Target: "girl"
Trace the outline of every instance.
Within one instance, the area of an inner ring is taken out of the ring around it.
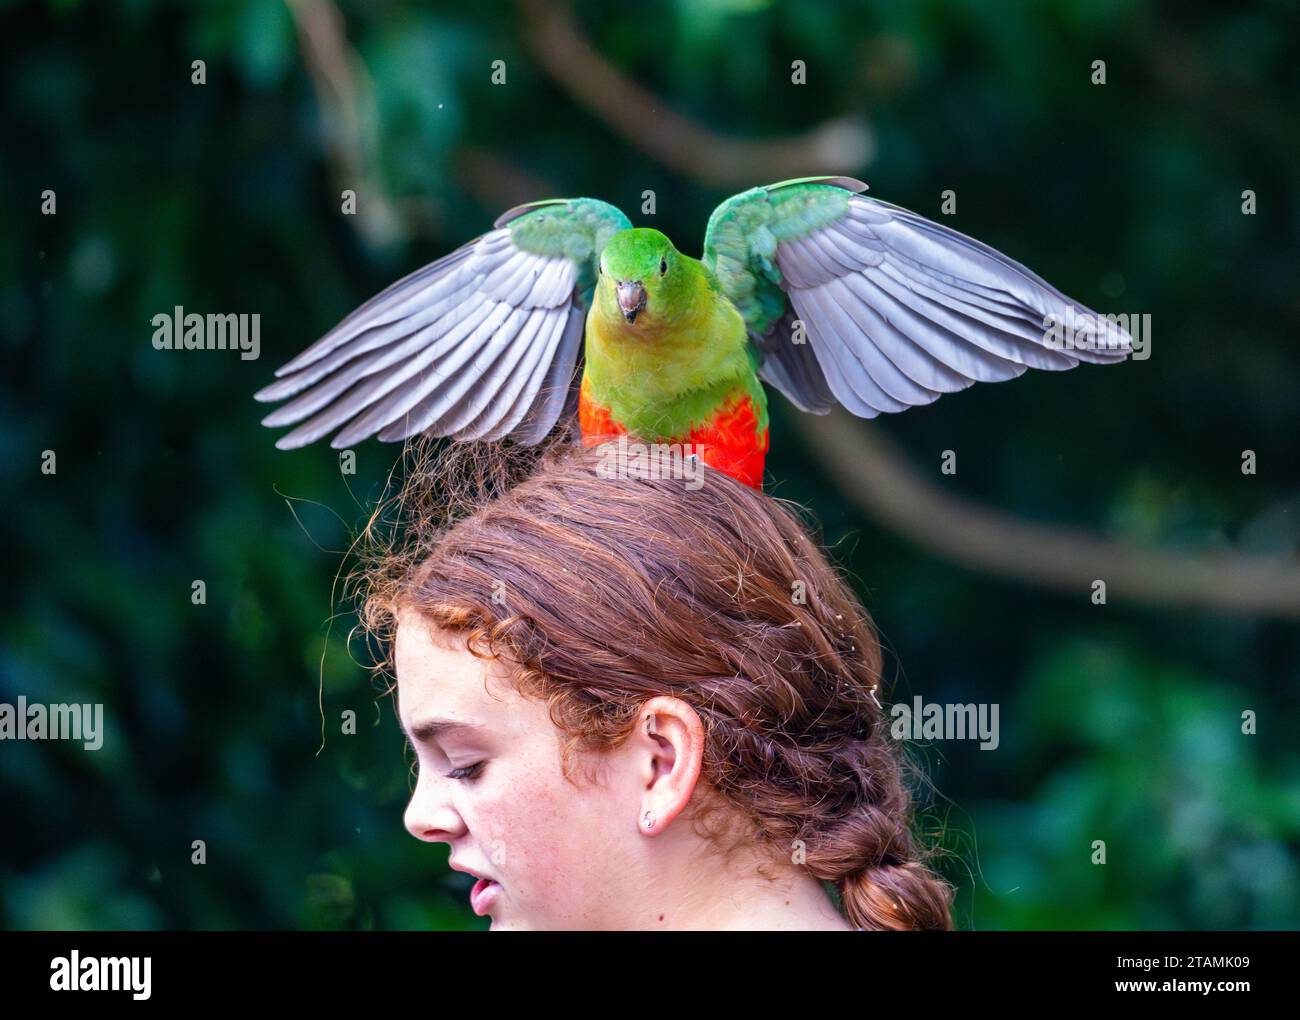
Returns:
[[[541,456],[531,476],[439,530],[425,527],[367,576],[362,622],[391,650],[400,720],[418,758],[418,780],[404,820],[416,839],[449,845],[451,867],[476,877],[471,905],[493,929],[950,929],[951,886],[925,866],[925,852],[914,837],[904,759],[880,705],[881,653],[872,622],[790,506],[700,464],[687,485],[681,471],[610,470],[602,447],[560,445]]]

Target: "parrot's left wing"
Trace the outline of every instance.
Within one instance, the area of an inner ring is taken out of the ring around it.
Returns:
[[[702,258],[743,316],[762,359],[759,375],[803,410],[826,414],[837,400],[853,413],[867,418],[924,404],[979,381],[1000,381],[1022,375],[1028,367],[1062,371],[1082,360],[1110,364],[1131,354],[1131,339],[1125,331],[1074,302],[1025,267],[977,241],[902,208],[859,195],[867,185],[848,177],[821,177],[787,181],[737,194],[713,211],[706,234]],[[1081,334],[1073,343],[1049,343],[1054,322]]]
[[[254,395],[260,402],[295,398],[262,420],[267,427],[302,423],[275,443],[280,449],[300,448],[339,428],[330,445],[341,449],[376,433],[383,442],[401,440],[420,433],[466,441],[511,438],[524,445],[536,444],[549,432],[572,394],[574,372],[601,251],[611,236],[631,223],[616,207],[594,199],[576,198],[527,203],[501,215],[490,231],[398,281],[353,312],[327,334],[275,372],[279,379]]]

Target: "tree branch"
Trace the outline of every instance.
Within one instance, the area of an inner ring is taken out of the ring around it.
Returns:
[[[866,120],[858,115],[828,120],[802,135],[762,140],[733,139],[716,133],[671,110],[658,97],[620,72],[587,41],[566,5],[548,0],[520,0],[525,35],[540,66],[573,98],[631,144],[664,165],[707,186],[748,186],[807,175],[857,172],[872,161],[875,153],[875,139]]]
[[[404,203],[401,211],[384,186],[372,155],[378,152],[378,129],[372,83],[363,61],[347,39],[342,14],[332,0],[285,0],[297,30],[304,63],[310,75],[322,113],[324,145],[336,188],[356,191],[357,223],[369,243],[382,246],[411,234],[410,225],[428,226],[419,204]]]
[[[1084,605],[1096,578],[1106,582],[1107,597],[1158,606],[1190,607],[1300,619],[1300,564],[1233,553],[1183,554],[1108,540],[1068,529],[1027,522],[944,491],[914,470],[879,430],[855,425],[848,413],[838,409],[828,416],[801,414],[793,416],[811,452],[849,498],[869,516],[933,553],[979,571],[1076,593]]]

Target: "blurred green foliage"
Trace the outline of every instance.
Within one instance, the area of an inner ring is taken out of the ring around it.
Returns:
[[[349,654],[330,594],[340,550],[398,454],[395,446],[363,444],[356,478],[341,477],[334,450],[276,451],[251,395],[287,359],[387,282],[478,234],[534,185],[638,208],[644,188],[658,192],[657,227],[696,252],[709,210],[726,195],[769,178],[718,187],[661,162],[570,95],[537,62],[523,6],[345,2],[339,9],[376,113],[362,156],[397,212],[385,239],[339,213],[335,118],[324,116],[289,7],[267,0],[202,3],[0,3],[3,145],[0,149],[0,472],[11,534],[9,581],[0,592],[0,700],[104,701],[108,733],[99,752],[57,742],[0,745],[0,919],[7,928],[471,928],[466,879],[401,827],[411,773],[389,702]],[[962,472],[945,484],[1015,514],[1176,549],[1226,548],[1295,560],[1300,509],[1297,236],[1300,223],[1296,3],[1265,2],[1249,12],[1175,3],[861,3],[683,0],[662,6],[580,2],[575,19],[599,53],[674,110],[724,136],[777,139],[847,116],[869,125],[870,161],[821,168],[867,178],[873,194],[937,218],[941,191],[958,191],[956,227],[1013,255],[1094,308],[1153,313],[1152,359],[977,388],[875,423],[927,468],[960,439]],[[925,748],[963,928],[1296,927],[1300,878],[1300,757],[1295,739],[1300,643],[1294,624],[1258,618],[1136,608],[1002,582],[943,562],[864,519],[802,450],[785,400],[774,394],[770,470],[777,494],[811,505],[883,631],[900,700],[999,702],[1003,737],[996,753],[954,741]],[[174,307],[261,314],[262,359],[153,350],[150,317]],[[791,60],[808,62],[808,85],[789,84]],[[1241,475],[1240,451],[1257,451],[1259,474]],[[1258,215],[1241,215],[1242,190],[1258,193]],[[1089,83],[1093,60],[1107,60],[1107,85]],[[511,69],[506,87],[489,82],[495,59]],[[42,450],[57,451],[57,475],[40,473]],[[57,192],[57,216],[39,214],[44,190]],[[339,733],[342,711],[357,712],[357,735]],[[1258,714],[1258,735],[1241,734],[1242,711]],[[191,604],[192,580],[207,582],[207,604]],[[207,84],[190,84],[194,59],[206,61]],[[1094,840],[1106,841],[1107,864],[1091,864]],[[206,841],[207,864],[190,863],[197,839]]]

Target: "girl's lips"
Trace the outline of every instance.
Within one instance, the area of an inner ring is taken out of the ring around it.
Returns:
[[[488,907],[500,889],[500,885],[494,881],[480,878],[473,887],[470,894],[471,906],[475,913],[480,916],[486,913]]]

